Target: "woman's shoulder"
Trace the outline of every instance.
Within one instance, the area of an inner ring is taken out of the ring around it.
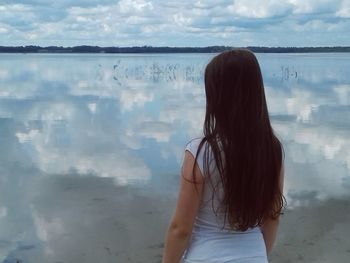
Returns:
[[[191,139],[186,145],[185,150],[187,150],[191,152],[191,153],[195,155],[196,153],[197,155],[197,152],[204,137],[198,137]]]
[[[185,151],[189,151],[195,159],[202,174],[204,177],[204,150],[205,148],[203,144],[200,148],[200,146],[202,141],[203,141],[203,137],[198,137],[192,139],[186,144]]]

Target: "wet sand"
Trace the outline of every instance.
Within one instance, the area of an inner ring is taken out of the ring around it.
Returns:
[[[107,262],[160,262],[163,245],[163,238],[174,201],[153,192],[150,198],[144,190],[122,186],[115,186],[113,179],[71,175],[36,178],[27,189],[27,200],[30,204],[30,211],[33,221],[28,222],[22,234],[33,232],[28,242],[23,242],[10,252],[4,263],[20,262],[54,262],[71,263],[82,262],[86,263]]]
[[[112,180],[107,178],[72,176],[45,177],[33,181],[28,188],[26,195],[31,204],[30,209],[33,220],[32,224],[28,223],[26,233],[32,231],[38,238],[36,242],[23,243],[14,250],[5,262],[17,262],[14,260],[23,260],[20,262],[87,262],[134,262],[151,263],[160,262],[162,253],[164,236],[175,202],[174,197],[166,197],[155,192],[149,193],[144,189],[140,189],[114,185]],[[293,262],[325,262],[346,263],[350,255],[350,197],[343,200],[332,199],[321,202],[314,200],[306,206],[286,211],[282,219],[277,243],[273,252],[270,256],[270,262],[282,263]]]
[[[302,207],[298,207],[292,210],[287,210],[281,221],[278,239],[273,252],[270,258],[270,262],[283,263],[301,262],[316,263],[344,263],[349,262],[350,254],[350,197],[346,198],[342,200],[336,199],[331,199],[323,201],[312,201],[308,206]]]

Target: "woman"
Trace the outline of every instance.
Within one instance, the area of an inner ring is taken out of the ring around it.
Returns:
[[[275,241],[281,211],[285,204],[283,193],[283,149],[281,143],[274,134],[270,123],[260,68],[257,60],[252,52],[242,49],[236,49],[218,54],[207,66],[205,72],[206,112],[204,126],[204,137],[193,140],[188,144],[185,151],[179,194],[176,209],[167,233],[163,258],[163,263],[183,262],[230,262],[265,263]]]

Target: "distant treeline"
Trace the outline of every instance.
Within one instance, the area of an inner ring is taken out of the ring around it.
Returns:
[[[232,49],[235,47],[223,46],[193,47],[154,47],[150,46],[130,47],[110,47],[88,46],[86,45],[70,47],[54,46],[43,47],[30,45],[31,46],[0,46],[0,53],[216,53]],[[321,52],[350,52],[350,46],[320,47],[266,47],[248,46],[247,49],[257,53],[307,53],[314,52],[312,53]]]

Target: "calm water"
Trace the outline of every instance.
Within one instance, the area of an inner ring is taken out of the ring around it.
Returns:
[[[110,55],[17,54],[0,54],[0,262],[160,262],[164,232],[173,209],[184,146],[188,140],[201,134],[205,102],[203,83],[203,71],[212,54]],[[350,204],[350,54],[257,54],[263,73],[269,109],[274,129],[284,143],[286,158],[285,194],[288,202],[288,210],[282,221],[279,241],[271,258],[272,262],[340,262],[350,254],[349,232]]]

